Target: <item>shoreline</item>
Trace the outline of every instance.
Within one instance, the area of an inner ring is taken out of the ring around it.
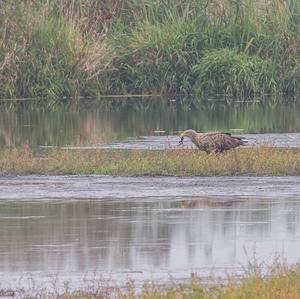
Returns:
[[[54,282],[48,284],[52,287],[46,287],[40,283],[36,283],[31,276],[30,281],[33,288],[25,289],[21,287],[17,288],[0,288],[0,296],[10,298],[36,297],[59,298],[120,298],[125,299],[142,298],[146,299],[163,298],[221,298],[225,299],[238,298],[300,298],[300,292],[298,284],[300,273],[299,264],[290,265],[276,261],[266,269],[268,270],[263,272],[262,265],[249,263],[249,266],[244,269],[244,273],[238,276],[227,275],[226,279],[219,278],[212,275],[204,279],[191,272],[189,278],[181,280],[170,278],[169,281],[160,283],[151,281],[146,281],[142,284],[138,284],[133,280],[129,279],[124,286],[120,287],[111,285],[112,281],[95,277],[91,280],[84,280],[78,287],[74,287],[71,282],[66,281],[62,282],[57,277]]]
[[[142,197],[148,200],[164,200],[168,201],[173,197],[176,201],[185,200],[201,204],[217,204],[237,202],[243,202],[249,199],[271,199],[279,197],[284,198],[298,198],[300,193],[300,176],[264,177],[226,176],[218,177],[119,177],[96,175],[65,175],[59,176],[41,175],[25,175],[21,176],[0,176],[0,201],[25,201],[30,200],[34,201],[71,200],[78,200],[103,201],[108,200],[130,202],[140,202]]]

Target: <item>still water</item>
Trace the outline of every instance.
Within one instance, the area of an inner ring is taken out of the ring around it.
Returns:
[[[189,128],[204,132],[209,131],[219,130],[242,134],[251,134],[256,142],[256,134],[263,133],[257,140],[276,140],[280,137],[269,136],[268,133],[293,133],[289,135],[280,135],[283,139],[279,145],[300,146],[300,136],[292,134],[300,131],[300,102],[289,101],[273,103],[272,101],[256,103],[218,102],[206,102],[187,106],[161,99],[148,98],[143,100],[139,99],[123,100],[106,100],[102,102],[87,101],[77,104],[65,104],[48,107],[39,103],[23,103],[14,105],[0,104],[0,146],[19,146],[26,143],[35,148],[42,146],[87,146],[98,147],[121,143],[124,148],[124,142],[128,144],[131,140],[143,142],[146,137],[146,146],[155,147],[163,142],[165,147],[169,146],[167,136],[178,135],[178,132]]]
[[[57,276],[78,286],[84,277],[96,275],[119,284],[130,278],[140,282],[147,280],[159,281],[186,278],[192,271],[203,277],[212,274],[238,273],[250,261],[272,263],[277,256],[289,263],[299,262],[300,234],[300,177],[255,178],[239,177],[192,178],[123,178],[104,176],[21,176],[16,177],[0,177],[0,288],[28,287],[30,281],[36,283],[52,282]],[[211,102],[188,106],[158,99],[92,102],[50,106],[26,103],[15,105],[0,104],[0,147],[20,146],[26,143],[35,149],[45,146],[135,148],[167,148],[178,144],[178,131],[191,128],[201,131],[223,130],[246,135],[251,146],[261,142],[271,140],[275,146],[300,146],[300,102],[237,103]]]
[[[0,275],[2,286],[14,287],[27,281],[19,278],[29,274],[37,284],[41,280],[49,282],[57,277],[77,285],[86,275],[95,275],[104,279],[113,279],[117,285],[130,278],[141,282],[147,280],[162,281],[171,278],[180,279],[188,277],[192,271],[203,277],[210,274],[223,275],[227,273],[238,273],[250,261],[272,263],[277,256],[289,263],[297,263],[300,256],[300,177],[259,178],[251,177],[181,178],[121,178],[105,176],[20,176],[18,177],[0,177]]]

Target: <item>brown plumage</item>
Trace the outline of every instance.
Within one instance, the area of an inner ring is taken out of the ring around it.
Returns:
[[[191,129],[185,131],[180,135],[181,139],[178,144],[183,144],[184,136],[189,137],[191,140],[199,149],[208,153],[214,152],[215,153],[222,152],[246,144],[247,142],[244,137],[233,136],[229,133],[217,132],[202,133],[198,133]]]

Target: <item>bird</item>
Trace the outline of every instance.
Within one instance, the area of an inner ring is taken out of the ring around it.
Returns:
[[[229,150],[236,147],[246,145],[247,141],[245,137],[232,136],[231,133],[219,132],[198,133],[192,129],[188,129],[181,133],[180,136],[181,138],[178,145],[182,145],[185,136],[190,138],[191,141],[197,146],[199,150],[204,151],[208,154],[213,153],[220,153],[226,150]]]

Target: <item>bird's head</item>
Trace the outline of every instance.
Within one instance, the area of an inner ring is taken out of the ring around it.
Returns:
[[[179,145],[182,145],[183,143],[184,137],[186,136],[190,138],[196,137],[194,136],[198,133],[195,130],[189,129],[187,130],[186,130],[180,134],[180,138]]]

